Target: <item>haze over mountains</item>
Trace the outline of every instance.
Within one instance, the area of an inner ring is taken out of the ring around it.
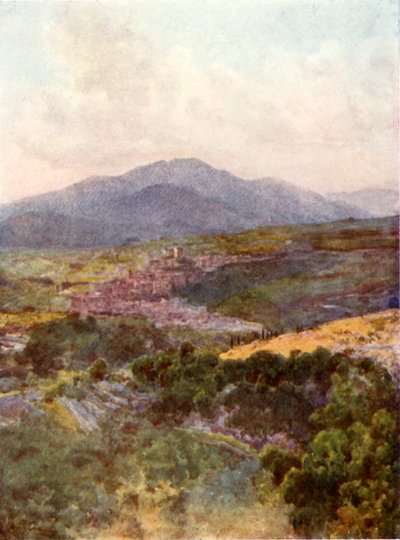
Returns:
[[[330,193],[328,196],[329,200],[341,202],[345,202],[349,200],[355,205],[375,217],[382,217],[396,215],[399,213],[399,192],[393,189],[381,189],[365,188],[351,193],[345,192]]]
[[[40,248],[51,247],[67,248],[125,244],[139,239],[146,240],[164,237],[177,237],[195,234],[232,232],[268,225],[327,222],[341,219],[370,217],[368,210],[352,206],[341,200],[332,200],[279,179],[265,178],[254,180],[243,180],[226,171],[218,170],[197,159],[176,159],[168,162],[161,161],[134,169],[120,176],[99,176],[86,179],[62,190],[43,194],[0,207],[0,246]]]

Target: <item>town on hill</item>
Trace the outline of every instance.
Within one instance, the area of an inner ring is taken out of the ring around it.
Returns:
[[[252,331],[261,331],[261,324],[223,316],[208,311],[203,307],[196,307],[177,297],[174,293],[181,288],[200,282],[203,276],[214,271],[220,267],[231,264],[247,263],[265,260],[266,255],[234,255],[220,254],[198,255],[193,258],[185,256],[182,246],[175,246],[162,250],[161,257],[151,258],[146,268],[140,271],[128,270],[126,276],[115,279],[98,286],[94,293],[71,294],[69,309],[72,313],[78,313],[84,316],[91,314],[113,315],[122,314],[137,314],[145,316],[157,325],[182,326],[213,329],[219,331],[226,330],[247,332]]]

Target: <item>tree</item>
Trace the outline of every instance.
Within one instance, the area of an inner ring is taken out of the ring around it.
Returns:
[[[99,358],[95,360],[95,362],[90,366],[89,371],[89,375],[94,379],[99,380],[103,380],[109,373],[109,369],[107,364],[105,360],[101,358]]]
[[[315,427],[320,430],[314,437],[305,453],[300,469],[291,469],[286,475],[282,484],[285,500],[295,505],[292,517],[292,523],[302,535],[319,534],[323,523],[327,524],[326,535],[333,537],[373,538],[378,537],[391,538],[396,536],[395,524],[399,517],[398,508],[399,463],[398,420],[396,406],[396,392],[394,384],[386,375],[381,366],[362,359],[348,359],[347,370],[339,361],[336,365],[337,371],[332,377],[331,401],[322,409],[316,411],[311,417]]]
[[[272,473],[273,478],[275,485],[280,485],[288,471],[293,468],[299,469],[301,466],[301,460],[296,454],[274,445],[267,445],[263,450],[260,455],[261,462],[264,467]]]

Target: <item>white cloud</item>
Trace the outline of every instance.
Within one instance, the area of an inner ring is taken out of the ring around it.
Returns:
[[[62,16],[58,13],[48,34],[49,46],[45,54],[51,54],[58,73],[52,84],[26,96],[23,88],[7,98],[6,126],[0,130],[0,143],[9,150],[4,153],[2,176],[8,184],[3,191],[3,200],[63,186],[86,175],[120,173],[137,165],[160,159],[194,156],[246,177],[274,175],[320,191],[348,189],[391,182],[396,178],[396,135],[393,125],[396,115],[396,52],[382,38],[365,39],[353,55],[337,41],[325,41],[317,53],[307,55],[293,50],[268,46],[265,51],[265,62],[257,74],[243,74],[229,69],[221,62],[207,67],[196,63],[190,50],[180,47],[163,48],[162,43],[151,42],[133,22],[127,23],[125,9],[105,13],[95,4],[78,4]]]

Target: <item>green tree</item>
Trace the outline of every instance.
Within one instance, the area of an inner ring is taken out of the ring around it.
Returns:
[[[109,368],[107,363],[104,359],[100,358],[99,358],[95,360],[95,362],[90,366],[89,371],[89,375],[94,379],[99,380],[103,380],[109,373]]]
[[[300,470],[291,469],[286,475],[282,485],[285,500],[295,505],[291,520],[301,534],[320,534],[325,522],[325,532],[333,537],[372,538],[377,537],[391,538],[396,535],[395,525],[398,518],[399,453],[398,432],[398,416],[396,408],[396,391],[393,381],[384,374],[382,367],[362,359],[348,360],[348,366],[337,362],[337,371],[332,376],[331,402],[310,416],[317,431],[304,456]]]
[[[263,467],[270,471],[272,474],[275,485],[280,485],[288,471],[293,468],[299,469],[301,466],[301,459],[294,453],[274,445],[267,445],[260,454],[260,457]]]

